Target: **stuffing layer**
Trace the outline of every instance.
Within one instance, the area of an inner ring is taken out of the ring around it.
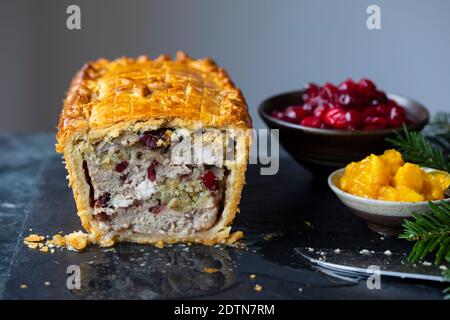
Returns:
[[[84,153],[83,165],[87,182],[90,186],[91,194],[91,205],[95,219],[99,222],[99,227],[111,236],[127,233],[142,233],[146,234],[165,233],[189,234],[207,230],[213,226],[217,220],[221,209],[226,177],[225,170],[218,158],[222,156],[223,141],[216,139],[214,133],[204,133],[202,139],[206,156],[202,164],[193,164],[186,151],[190,150],[192,133],[183,129],[161,129],[137,134],[133,133],[123,135],[110,141],[104,141],[90,146]]]

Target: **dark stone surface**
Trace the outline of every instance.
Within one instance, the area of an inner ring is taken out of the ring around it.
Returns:
[[[54,135],[48,134],[8,134],[2,133],[0,136],[0,297],[3,290],[14,249],[16,246],[19,234],[22,228],[24,218],[27,210],[28,204],[35,190],[35,185],[37,180],[39,168],[43,160],[54,154]]]
[[[3,297],[10,299],[33,298],[78,299],[108,298],[154,299],[173,298],[215,299],[253,298],[312,299],[322,298],[383,299],[399,298],[440,299],[443,285],[435,282],[409,281],[386,277],[382,278],[382,290],[368,290],[364,279],[343,279],[332,277],[316,270],[296,254],[295,247],[309,247],[360,251],[366,249],[381,252],[388,249],[395,254],[403,254],[410,250],[410,244],[400,239],[382,239],[367,228],[364,222],[350,213],[331,192],[322,179],[315,180],[310,174],[289,158],[282,156],[279,175],[273,176],[260,176],[258,166],[250,166],[240,213],[233,228],[245,231],[244,248],[173,245],[160,249],[150,246],[122,244],[114,248],[89,247],[83,254],[65,250],[45,254],[25,247],[20,240],[32,230],[40,234],[54,234],[61,230],[68,232],[81,229],[71,192],[67,186],[66,173],[58,157],[47,157],[40,171],[35,196],[27,216],[15,253]],[[66,271],[69,265],[80,266],[82,287],[78,290],[69,290],[66,285],[67,276]],[[3,186],[1,195],[11,196],[18,193]],[[12,220],[7,230],[17,235],[18,226]],[[31,179],[32,174],[21,173],[16,180]],[[204,273],[204,267],[219,268],[217,273]],[[264,287],[260,293],[254,290],[255,283]],[[20,198],[17,204],[26,207],[26,199]],[[7,218],[1,216],[2,225],[8,223]],[[18,214],[23,216],[25,211],[17,209]],[[27,289],[20,289],[21,284],[27,284]],[[250,279],[250,274],[256,274],[256,279]],[[0,197],[1,202],[9,198]]]

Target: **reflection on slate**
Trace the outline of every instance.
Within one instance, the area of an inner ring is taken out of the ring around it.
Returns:
[[[176,246],[159,249],[150,248],[150,250],[144,249],[138,245],[126,245],[114,250],[104,252],[95,259],[81,265],[82,282],[80,290],[73,290],[74,295],[79,298],[87,299],[98,298],[126,298],[156,299],[167,298],[188,298],[200,296],[220,291],[235,283],[235,273],[229,255],[228,250],[220,248],[210,248],[202,246]],[[220,270],[213,273],[204,272],[204,268],[214,268]]]
[[[383,252],[388,249],[396,253],[404,253],[410,249],[410,244],[403,240],[395,239],[380,239],[380,236],[368,230],[365,224],[343,207],[329,190],[323,180],[314,180],[310,174],[288,158],[280,158],[280,172],[275,176],[260,176],[258,167],[253,165],[249,167],[240,213],[234,225],[234,229],[245,231],[244,248],[236,247],[176,244],[159,249],[152,246],[129,244],[121,244],[113,248],[100,248],[92,246],[82,253],[59,249],[53,254],[29,249],[20,242],[15,253],[4,297],[12,299],[29,298],[50,299],[154,299],[177,298],[212,299],[301,299],[335,298],[344,299],[441,298],[442,283],[433,282],[407,281],[394,278],[382,278],[383,290],[368,290],[364,279],[348,279],[336,278],[316,270],[297,254],[294,248],[305,247],[328,248],[331,252],[335,249],[359,251],[365,249]],[[42,167],[38,189],[26,220],[22,237],[30,233],[29,228],[35,233],[52,235],[63,229],[65,233],[81,229],[71,192],[68,188],[64,169],[58,158],[52,158]],[[71,265],[80,266],[81,288],[69,290],[66,284],[68,276],[66,268]],[[205,272],[204,268],[215,268],[220,270],[211,273]],[[257,283],[264,288],[259,292],[253,290]],[[257,278],[251,279],[250,274],[255,274]],[[20,288],[24,284],[28,288]]]

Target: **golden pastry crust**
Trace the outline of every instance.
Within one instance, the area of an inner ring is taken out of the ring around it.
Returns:
[[[173,120],[180,119],[184,127],[193,128],[195,122],[200,122],[205,127],[220,128],[251,128],[252,126],[246,103],[241,91],[235,87],[225,70],[219,67],[210,59],[194,60],[182,52],[178,52],[175,60],[171,60],[167,55],[162,55],[153,61],[144,56],[133,59],[124,57],[113,61],[102,59],[85,64],[72,81],[60,118],[57,137],[57,151],[62,152],[66,139],[71,133],[105,129],[117,124],[150,120]]]
[[[107,247],[116,241],[128,241],[141,243],[176,242],[193,242],[210,244],[227,242],[232,222],[237,212],[245,177],[251,139],[249,130],[252,126],[246,103],[241,91],[235,87],[225,71],[209,59],[194,60],[180,51],[174,61],[164,54],[153,61],[143,55],[135,59],[122,58],[112,61],[102,59],[86,64],[74,77],[65,101],[58,128],[56,150],[64,155],[70,187],[72,187],[79,215],[84,228],[91,233],[93,240]],[[82,153],[79,146],[80,141],[99,141],[116,137],[125,132],[133,132],[140,129],[173,128],[194,129],[199,123],[204,127],[222,129],[244,129],[243,139],[239,140],[236,145],[237,154],[242,155],[242,162],[226,165],[229,172],[225,194],[224,209],[215,225],[209,230],[185,236],[162,235],[155,237],[137,234],[130,238],[106,239],[93,216],[89,201],[89,187],[84,175]]]

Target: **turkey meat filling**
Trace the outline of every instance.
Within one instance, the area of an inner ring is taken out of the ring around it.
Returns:
[[[225,168],[219,164],[190,164],[174,158],[174,148],[189,150],[192,133],[183,129],[161,129],[137,134],[126,134],[109,141],[104,141],[90,146],[90,152],[85,152],[83,165],[87,182],[90,189],[90,203],[95,218],[98,222],[99,228],[113,236],[125,233],[141,233],[145,234],[164,233],[190,234],[207,230],[215,224],[222,208],[226,177]],[[214,149],[214,145],[220,144],[215,139],[214,135],[209,136],[205,134],[202,138],[204,149]],[[184,152],[177,152],[178,156]]]

